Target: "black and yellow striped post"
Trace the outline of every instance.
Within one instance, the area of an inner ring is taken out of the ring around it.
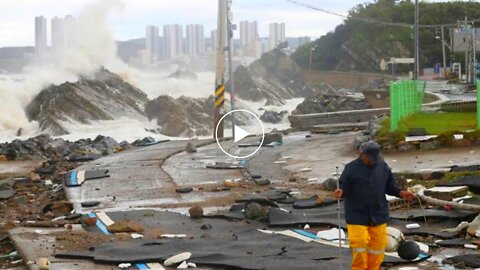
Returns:
[[[215,96],[215,107],[223,108],[224,107],[225,99],[225,84],[223,84],[216,87]]]
[[[218,127],[218,131],[217,129],[216,134],[217,138],[223,138],[224,136],[224,128],[223,121],[220,122],[220,120],[223,116],[223,110],[225,102],[225,84],[223,83],[218,85],[217,84],[216,88],[214,100],[215,113],[214,118],[215,119],[214,124],[214,129]]]

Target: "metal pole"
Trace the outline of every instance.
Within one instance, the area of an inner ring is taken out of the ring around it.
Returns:
[[[214,114],[214,136],[220,139],[224,137],[224,128],[223,121],[220,122],[220,120],[223,116],[224,111],[225,87],[225,59],[226,29],[227,18],[226,14],[227,8],[227,0],[219,0],[218,20],[217,25],[217,31],[216,58],[216,77],[215,81],[214,104],[215,109]],[[218,132],[216,129],[218,125]]]
[[[230,0],[229,0],[227,6],[227,18],[228,40],[228,61],[229,65],[228,69],[229,75],[229,85],[228,85],[230,92],[231,111],[235,110],[234,95],[233,71],[232,57],[233,45],[233,34],[234,26],[232,23],[233,17],[232,19],[231,8],[232,1]],[[235,137],[235,117],[233,112],[231,115],[230,113],[232,124],[232,135],[234,139]]]
[[[466,47],[465,52],[465,73],[466,81],[468,84],[469,80],[469,72],[468,55],[468,50]],[[467,16],[465,16],[464,23],[464,31],[468,30],[467,29],[467,25],[468,21]]]
[[[312,70],[312,60],[313,48],[310,48],[310,62],[309,69],[311,73]]]
[[[476,40],[476,30],[473,24],[472,25],[472,78],[471,80],[472,84],[475,84],[476,78]]]
[[[343,268],[342,248],[341,225],[340,226],[341,219],[341,208],[340,199],[341,198],[337,199],[337,218],[339,235],[338,240],[339,238],[339,252],[340,270],[344,269]],[[340,189],[339,180],[339,174],[338,167],[337,165],[336,170],[337,190]]]
[[[415,20],[414,33],[415,37],[414,38],[414,60],[415,58],[414,65],[414,80],[418,80],[419,72],[420,71],[419,64],[419,4],[418,0],[415,0]]]
[[[444,79],[446,79],[447,78],[446,59],[445,39],[444,32],[444,26],[442,26],[441,29],[442,48],[443,60],[443,71]]]

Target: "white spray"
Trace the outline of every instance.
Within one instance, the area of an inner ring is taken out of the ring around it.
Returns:
[[[66,49],[59,52],[52,52],[45,56],[42,61],[36,61],[26,67],[21,75],[11,76],[0,76],[0,108],[2,108],[2,117],[0,117],[0,140],[4,140],[14,135],[19,128],[23,128],[26,135],[31,136],[38,132],[36,123],[29,123],[25,114],[24,109],[33,98],[44,88],[53,84],[57,85],[68,81],[73,82],[77,80],[79,75],[87,75],[103,66],[127,79],[129,78],[130,70],[126,64],[116,57],[116,45],[110,30],[108,29],[107,22],[108,15],[115,11],[121,10],[123,4],[119,1],[105,0],[95,2],[87,7],[78,17],[75,24],[69,25],[66,31],[74,33],[75,39]]]

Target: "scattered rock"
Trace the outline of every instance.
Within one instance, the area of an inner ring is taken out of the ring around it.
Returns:
[[[124,220],[116,222],[106,228],[112,233],[134,233],[143,232],[144,230],[143,226],[140,224],[130,220]]]
[[[50,263],[49,259],[45,258],[42,258],[38,259],[36,263],[39,270],[49,270],[50,268],[51,263]]]
[[[164,265],[168,267],[168,266],[172,266],[178,264],[191,258],[192,254],[193,253],[188,252],[184,252],[173,256],[164,261]]]
[[[186,146],[186,152],[189,153],[193,153],[197,152],[197,148],[196,147],[192,142],[188,142]]]
[[[254,179],[254,182],[258,185],[263,186],[270,185],[271,183],[271,181],[267,179]]]
[[[193,191],[193,188],[189,187],[185,187],[183,188],[179,188],[175,190],[178,193],[189,193]]]
[[[283,134],[278,132],[279,133],[271,133],[265,134],[263,143],[264,145],[272,143],[278,143],[282,144],[283,142]]]
[[[283,120],[284,116],[288,114],[288,111],[285,110],[280,112],[270,111],[265,111],[260,117],[260,118],[263,122],[276,124],[281,122]]]
[[[98,205],[101,203],[98,201],[89,201],[85,202],[81,202],[81,206],[84,207],[93,207]]]
[[[203,208],[199,206],[194,206],[189,209],[189,213],[191,218],[202,218],[204,214]]]
[[[257,220],[262,221],[267,219],[270,208],[269,206],[265,206],[255,202],[250,202],[252,203],[248,203],[245,207],[245,217],[250,220]]]
[[[40,181],[41,179],[41,178],[38,174],[34,172],[30,172],[27,177],[32,181]]]
[[[212,228],[213,227],[209,224],[204,224],[199,228],[203,230],[208,230]]]
[[[231,188],[239,187],[241,185],[238,182],[230,180],[225,180],[223,184],[224,184],[224,187]]]
[[[59,201],[57,202],[50,203],[45,206],[43,210],[44,213],[51,212],[52,212],[54,216],[61,216],[70,213],[73,208],[73,204],[67,201]]]
[[[441,147],[441,143],[437,140],[431,140],[433,141],[428,141],[421,143],[420,144],[420,150],[428,151],[429,150],[435,150],[440,148]]]
[[[411,151],[417,149],[415,146],[416,145],[405,143],[407,144],[404,144],[398,147],[398,151],[402,152],[406,152]]]

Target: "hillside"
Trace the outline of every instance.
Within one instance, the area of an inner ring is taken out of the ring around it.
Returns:
[[[352,9],[347,20],[333,31],[311,43],[305,45],[297,50],[292,56],[299,65],[304,68],[309,68],[310,47],[316,46],[313,55],[312,68],[320,70],[338,70],[347,71],[354,70],[375,72],[379,71],[379,62],[383,59],[387,60],[393,57],[413,57],[413,29],[407,26],[393,26],[361,20],[366,18],[389,22],[414,24],[414,4],[408,0],[379,0],[374,3],[360,5]],[[470,19],[480,19],[480,3],[451,1],[444,3],[431,3],[421,2],[420,7],[420,25],[455,24],[466,16]],[[420,55],[421,67],[431,67],[436,63],[442,62],[442,49],[441,42],[435,38],[439,29],[433,28],[420,28]],[[453,55],[447,61],[462,61],[462,55]],[[449,30],[445,29],[446,40],[450,40]],[[451,55],[447,48],[447,56]]]

